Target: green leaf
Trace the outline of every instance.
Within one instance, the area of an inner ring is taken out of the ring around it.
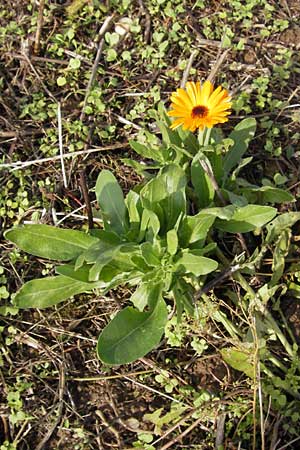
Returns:
[[[186,216],[182,224],[180,231],[180,236],[182,244],[182,247],[186,247],[191,244],[197,241],[206,239],[206,237],[210,229],[214,222],[216,217],[213,215],[206,214],[201,211],[201,212],[194,216]]]
[[[75,280],[61,275],[56,277],[49,277],[33,280],[25,283],[17,293],[14,299],[14,304],[20,308],[46,308],[57,304],[77,294],[84,292],[90,291],[97,285],[94,283],[87,283]]]
[[[151,203],[157,203],[167,198],[172,194],[176,193],[185,189],[186,183],[186,179],[184,171],[179,167],[173,164],[170,164],[162,169],[159,174],[143,187],[141,191],[141,197],[147,199]]]
[[[103,260],[109,253],[109,255],[117,249],[118,250],[122,242],[117,234],[103,230],[99,230],[97,234],[98,239],[94,245],[90,246],[87,250],[80,254],[76,261],[75,266],[75,270],[82,266],[85,261],[89,264],[92,264],[103,257]]]
[[[115,61],[117,58],[117,53],[115,49],[109,48],[107,51],[107,55],[106,60],[109,62]]]
[[[130,300],[133,304],[138,310],[143,311],[146,306],[148,306],[152,309],[155,308],[156,304],[159,299],[159,291],[157,290],[159,285],[155,284],[151,282],[142,282],[136,290],[131,297]]]
[[[186,204],[185,191],[181,191],[172,194],[161,202],[160,204],[163,210],[165,219],[165,233],[170,229],[174,228],[177,222],[179,217],[183,214],[185,214]]]
[[[26,225],[11,229],[5,232],[5,237],[15,243],[21,249],[36,256],[51,259],[65,261],[71,260],[77,257],[93,244],[98,242],[98,239],[80,231],[63,229],[45,225],[33,224],[35,225]]]
[[[267,231],[266,242],[267,244],[271,244],[277,237],[281,235],[282,231],[291,228],[296,222],[300,220],[300,212],[289,212],[287,213],[281,214],[281,215],[275,218],[272,222],[267,225]]]
[[[247,232],[252,231],[263,226],[268,222],[273,219],[277,212],[275,208],[267,206],[252,205],[248,205],[237,209],[230,220],[226,221],[220,220],[216,220],[215,225],[220,230],[232,233],[243,233]]]
[[[173,287],[172,292],[173,293],[176,305],[177,318],[178,322],[180,322],[183,309],[189,316],[194,316],[195,309],[194,306],[194,297],[193,299],[194,290],[191,285],[186,282],[182,277],[177,277],[176,281]]]
[[[174,144],[178,146],[181,146],[182,142],[176,130],[171,130],[168,124],[167,126],[165,120],[163,121],[157,120],[157,125],[161,131],[162,137],[163,142],[167,144],[167,145]]]
[[[290,244],[291,236],[291,229],[286,229],[288,230],[283,230],[277,242],[273,253],[272,270],[272,277],[269,283],[269,286],[274,286],[280,279],[283,274],[285,265],[285,259],[288,253]]]
[[[253,157],[242,158],[241,160],[238,164],[236,168],[234,169],[230,178],[231,181],[235,181],[238,175],[242,168],[243,168],[247,165],[252,161]]]
[[[141,156],[145,158],[152,159],[155,161],[161,161],[160,155],[159,155],[157,150],[153,150],[151,147],[132,140],[129,140],[129,144],[134,151]],[[146,168],[148,167],[143,166]]]
[[[151,295],[154,296],[157,303],[153,310],[148,312],[141,312],[132,307],[128,307],[119,312],[109,324],[105,328],[99,337],[97,348],[97,352],[100,360],[107,364],[116,365],[130,363],[142,357],[158,345],[163,334],[168,315],[167,308],[165,303],[161,296],[161,288],[158,286],[152,290]]]
[[[200,208],[205,208],[213,201],[215,193],[214,189],[209,177],[201,166],[200,159],[204,156],[199,152],[194,158],[191,164],[191,181],[197,196],[198,203]]]
[[[90,269],[89,274],[89,280],[92,281],[97,281],[103,268],[114,259],[118,252],[120,248],[119,246],[115,246],[117,247],[112,247],[108,249],[104,252],[98,255],[97,259],[93,265]]]
[[[151,177],[152,179],[152,176],[148,174],[148,172],[147,171],[159,169],[161,165],[157,164],[152,165],[148,164],[143,164],[131,159],[127,158],[122,158],[121,161],[125,164],[134,169],[136,173],[146,178],[147,179]]]
[[[167,232],[167,249],[170,255],[175,255],[177,251],[178,247],[178,238],[177,233],[175,229],[172,229]]]
[[[185,149],[186,149],[193,154],[196,154],[199,149],[199,145],[197,137],[192,133],[189,131],[185,130],[184,131],[182,127],[180,127],[176,130],[181,140],[184,144]]]
[[[127,207],[129,218],[129,219],[130,224],[135,224],[135,225],[140,223],[140,214],[138,204],[139,206],[140,201],[140,197],[137,193],[133,191],[129,191],[129,193],[127,194],[125,202]]]
[[[81,60],[78,58],[71,58],[69,62],[68,68],[71,69],[72,69],[76,70],[80,68],[81,64]]]
[[[254,137],[256,128],[256,120],[253,118],[246,118],[239,123],[228,137],[234,141],[234,144],[227,153],[224,158],[224,164],[223,166],[225,174],[225,180],[232,169],[232,168],[236,166],[240,161],[242,157],[246,151],[248,147],[250,140]]]
[[[229,348],[224,348],[220,350],[222,356],[225,362],[235,369],[244,373],[250,378],[254,378],[255,373],[254,372],[253,355],[248,351],[232,347],[227,347]]]
[[[161,261],[160,260],[159,255],[151,244],[150,242],[146,242],[140,245],[142,255],[147,265],[151,267],[156,267],[161,265]]]
[[[127,230],[126,211],[126,207],[122,191],[114,175],[109,170],[102,170],[99,175],[96,184],[96,197],[102,213],[105,225],[105,229],[114,231],[117,233],[123,233]]]
[[[135,308],[136,308],[140,311],[143,311],[145,307],[146,307],[148,303],[149,289],[149,283],[142,283],[131,296],[130,300],[133,304]]]
[[[273,203],[271,204],[277,203],[294,202],[295,198],[286,190],[270,186],[263,186],[261,187],[246,187],[241,189],[241,193],[251,202],[257,202],[262,204],[269,203]]]
[[[62,275],[69,278],[86,283],[89,283],[89,271],[91,266],[89,265],[85,265],[76,270],[73,264],[65,264],[55,268],[55,272],[60,275]]]
[[[178,259],[176,263],[175,268],[181,270],[182,266],[187,273],[192,273],[197,276],[205,275],[217,269],[218,263],[212,259],[201,256],[196,255],[191,252],[186,252]]]
[[[158,216],[152,211],[147,209],[143,209],[142,217],[140,225],[140,229],[138,238],[138,242],[141,242],[145,237],[147,229],[148,230],[150,230],[152,234],[152,237],[156,237],[160,229],[160,222]]]
[[[59,76],[56,81],[58,86],[60,87],[64,86],[67,82],[66,78],[63,76]]]
[[[186,204],[185,192],[186,180],[184,171],[179,167],[173,164],[171,164],[163,168],[158,175],[144,186],[140,194],[144,208],[154,211],[159,218],[161,227],[165,227],[165,232],[174,227],[178,219],[179,215],[185,212]]]
[[[231,205],[223,207],[216,207],[208,208],[201,210],[201,214],[206,215],[211,215],[220,219],[227,220],[231,219],[235,211],[235,208]]]

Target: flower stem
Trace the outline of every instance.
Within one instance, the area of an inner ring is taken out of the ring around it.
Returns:
[[[198,135],[198,139],[200,146],[203,146],[204,144],[204,137],[205,129],[207,128],[202,128],[204,129],[199,129]]]
[[[207,128],[205,129],[206,131],[204,143],[204,147],[209,145],[210,137],[212,128]]]

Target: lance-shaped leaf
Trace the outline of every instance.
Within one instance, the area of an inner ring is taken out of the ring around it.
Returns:
[[[140,193],[142,201],[144,207],[155,212],[160,220],[161,228],[165,228],[165,232],[174,227],[178,219],[179,215],[185,212],[186,204],[185,193],[186,179],[184,171],[179,167],[173,164],[170,164],[161,170],[161,171],[157,176],[144,186]]]
[[[251,187],[246,187],[241,189],[241,193],[246,197],[248,201],[252,203],[256,202],[264,204],[269,203],[275,204],[274,203],[294,202],[295,198],[286,190],[270,186],[255,187],[249,186]]]
[[[127,231],[126,207],[122,191],[114,175],[109,170],[102,170],[98,177],[95,190],[97,201],[101,209],[102,214],[106,229],[114,231],[123,234]]]
[[[204,275],[214,271],[218,268],[218,263],[212,259],[201,256],[196,255],[191,252],[186,252],[177,260],[175,268],[181,270],[183,268],[186,273],[192,273],[197,276]]]
[[[200,161],[202,158],[207,164],[209,163],[208,159],[204,156],[202,152],[198,152],[198,154],[194,158],[191,164],[191,180],[196,194],[199,207],[204,208],[208,206],[212,202],[214,198],[215,192],[212,182],[208,175],[205,171]]]
[[[35,224],[31,225],[26,225],[11,229],[5,232],[5,237],[16,244],[21,249],[36,256],[55,260],[66,261],[71,260],[77,257],[92,245],[98,242],[98,239],[80,231],[72,230],[62,229],[47,225],[39,224]]]
[[[290,228],[298,221],[300,221],[300,212],[289,212],[280,215],[273,220],[272,222],[267,225],[267,229],[266,244],[270,244],[281,235],[282,231],[286,230]]]
[[[210,229],[214,222],[216,217],[213,215],[207,214],[201,211],[201,212],[194,216],[186,216],[183,221],[181,225],[179,237],[180,237],[182,247],[186,247],[195,242],[206,239],[206,237]]]
[[[248,205],[237,209],[230,220],[221,220],[219,219],[215,221],[215,226],[221,230],[226,231],[232,233],[243,233],[255,230],[255,229],[263,226],[275,217],[277,211],[274,207],[255,205]]]
[[[156,148],[153,149],[149,144],[145,145],[133,140],[129,140],[129,144],[134,151],[138,154],[145,158],[151,159],[155,161],[159,161],[162,162],[162,158],[159,151],[158,152]]]
[[[113,365],[126,364],[134,361],[144,356],[158,344],[163,334],[168,315],[166,305],[161,295],[161,285],[155,285],[148,295],[147,303],[153,306],[149,312],[142,312],[132,307],[128,307],[119,312],[100,334],[97,346],[97,352],[99,357],[104,363]]]
[[[256,122],[254,118],[246,118],[237,125],[229,136],[229,138],[233,140],[234,144],[227,153],[224,158],[224,163],[223,167],[224,171],[224,181],[232,169],[237,165],[238,165],[242,157],[246,151],[248,147],[250,141],[254,136],[256,128]]]
[[[33,280],[25,283],[15,296],[14,303],[18,308],[46,308],[57,304],[79,293],[90,291],[97,286],[97,283],[87,283],[75,280],[71,278],[60,275],[55,277],[49,277]]]

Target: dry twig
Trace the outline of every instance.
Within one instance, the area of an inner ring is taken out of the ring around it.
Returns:
[[[89,230],[93,229],[93,217],[90,199],[89,197],[86,179],[85,172],[86,171],[82,170],[79,175],[80,177],[80,185],[82,192],[82,193],[86,207],[87,214],[88,218],[88,224]]]
[[[94,62],[91,73],[86,90],[85,96],[81,113],[80,118],[81,121],[83,121],[85,114],[85,109],[88,97],[94,81],[97,71],[101,55],[103,50],[104,44],[104,37],[103,37],[105,33],[111,24],[112,21],[114,17],[114,15],[112,15],[107,17],[102,26],[99,32],[99,43],[96,56]]]
[[[186,68],[183,74],[180,86],[182,88],[184,88],[186,84],[187,80],[189,76],[190,71],[192,67],[192,65],[195,59],[198,54],[198,50],[194,50],[191,54]]]
[[[44,437],[34,450],[42,450],[45,446],[55,430],[61,420],[63,408],[63,404],[64,404],[63,398],[65,390],[65,382],[66,384],[65,376],[65,372],[64,365],[63,362],[60,366],[60,375],[59,379],[58,396],[58,404],[57,417],[55,421],[51,427],[47,432]],[[53,412],[56,407],[56,404],[52,409]]]
[[[45,3],[45,0],[40,0],[39,8],[38,13],[37,26],[35,38],[34,49],[34,53],[37,54],[39,53],[40,47],[40,42],[41,32],[43,24],[43,15]]]

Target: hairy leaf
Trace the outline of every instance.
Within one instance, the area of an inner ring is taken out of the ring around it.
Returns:
[[[121,234],[125,232],[127,228],[126,214],[127,212],[125,203],[122,191],[114,175],[109,170],[102,170],[97,178],[96,187],[96,197],[99,204],[105,225],[105,229],[114,231]]]
[[[267,206],[252,205],[248,205],[237,209],[230,220],[225,221],[221,220],[216,220],[215,224],[218,229],[232,233],[243,233],[255,230],[255,229],[263,226],[271,220],[273,219],[277,212],[275,208]]]
[[[214,271],[218,268],[218,263],[212,259],[201,256],[196,255],[191,252],[186,252],[177,260],[176,264],[176,268],[182,269],[180,268],[183,267],[187,273],[192,273],[197,276],[204,275]]]
[[[256,128],[256,120],[253,118],[246,118],[239,123],[228,137],[234,141],[234,144],[227,153],[224,158],[224,163],[223,167],[225,174],[225,179],[230,172],[240,161],[247,149],[250,141],[254,136]]]
[[[20,308],[46,308],[57,304],[79,293],[90,291],[97,286],[95,283],[87,283],[75,280],[71,278],[60,275],[55,277],[49,277],[33,280],[25,283],[15,296],[14,301],[15,305]]]
[[[132,307],[128,307],[117,313],[113,320],[106,326],[99,337],[97,348],[97,352],[99,357],[104,363],[113,365],[126,364],[144,356],[158,344],[163,334],[167,318],[167,308],[165,303],[161,296],[160,287],[156,287],[151,294],[155,297],[156,305],[150,312],[141,312]]]
[[[80,231],[72,230],[62,229],[47,225],[34,224],[32,225],[26,225],[11,229],[5,232],[5,237],[15,243],[21,249],[36,256],[55,260],[66,261],[71,260],[77,257],[92,245],[98,242],[98,239]]]

